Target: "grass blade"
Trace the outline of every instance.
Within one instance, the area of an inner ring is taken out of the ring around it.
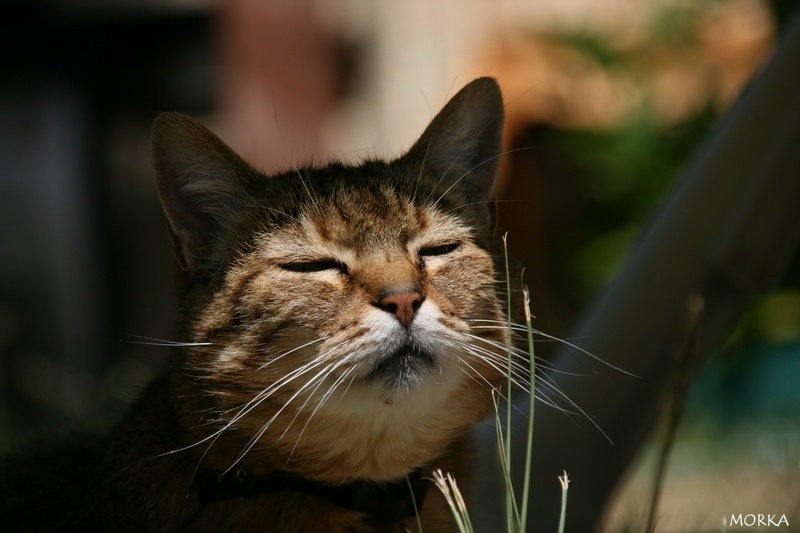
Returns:
[[[529,399],[529,416],[527,432],[527,441],[522,500],[520,504],[521,508],[519,526],[519,531],[524,533],[526,529],[528,502],[530,485],[530,473],[532,465],[532,454],[534,419],[535,387],[535,356],[533,340],[532,318],[530,311],[530,297],[528,289],[524,288],[524,307],[527,331],[527,337],[529,352],[530,373],[529,380],[530,384]]]
[[[504,452],[505,448],[505,439],[500,417],[500,406],[497,397],[497,391],[492,391],[495,411],[495,424],[501,471],[502,473],[505,486],[506,503],[511,505],[511,512],[506,519],[506,530],[510,533],[515,530],[514,525],[519,523],[519,512],[514,494],[513,484],[512,483],[510,470],[507,463],[507,458]],[[516,517],[516,522],[513,521]]]
[[[451,473],[449,473],[445,476],[440,469],[436,469],[433,473],[434,482],[437,487],[444,495],[453,515],[460,533],[474,533],[463,498]]]
[[[414,509],[414,514],[416,518],[418,529],[418,533],[423,533],[423,529],[421,519],[414,492],[413,488],[409,479],[406,474],[406,479],[409,490],[411,497],[412,504]]]
[[[562,476],[558,477],[562,490],[562,495],[561,506],[558,530],[558,533],[563,533],[565,528],[566,516],[567,500],[568,488],[570,481],[566,471],[564,471]]]
[[[508,358],[507,390],[506,399],[506,420],[504,446],[501,452],[504,456],[504,469],[507,480],[506,501],[506,520],[507,528],[511,530],[513,523],[519,523],[519,515],[515,511],[516,503],[510,482],[511,464],[511,396],[513,383],[512,374],[513,353],[512,344],[512,304],[510,270],[507,243],[507,233],[502,236],[503,244],[507,293],[507,333],[506,337]]]

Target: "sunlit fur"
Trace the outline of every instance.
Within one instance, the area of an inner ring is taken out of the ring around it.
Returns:
[[[185,336],[198,346],[186,350],[175,379],[181,422],[191,436],[181,452],[197,457],[198,467],[223,471],[241,467],[254,476],[281,469],[334,485],[360,479],[396,481],[417,467],[454,469],[465,475],[464,465],[446,455],[464,446],[471,427],[485,417],[493,406],[491,391],[506,379],[506,315],[496,292],[503,263],[490,209],[502,122],[502,104],[494,81],[483,79],[455,98],[407,155],[393,162],[372,161],[355,167],[335,164],[319,169],[300,169],[268,178],[253,172],[208,132],[185,116],[165,115],[155,127],[154,150],[162,197],[184,270]],[[384,291],[415,289],[424,298],[407,330],[393,314],[375,305]],[[299,271],[291,266],[301,264],[329,266]],[[411,348],[426,356],[397,356]]]

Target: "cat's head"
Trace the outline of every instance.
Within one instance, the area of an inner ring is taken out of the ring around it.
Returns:
[[[504,376],[505,313],[498,295],[505,293],[498,274],[503,265],[494,231],[493,205],[494,181],[501,150],[503,102],[495,81],[484,77],[469,84],[448,103],[408,152],[394,161],[298,169],[268,178],[250,167],[208,130],[183,114],[161,114],[154,126],[153,149],[158,189],[174,240],[177,258],[183,273],[184,318],[189,342],[198,343],[185,360],[186,375],[207,395],[223,432],[241,431],[252,445],[262,439],[285,440],[296,452],[341,418],[376,416],[375,431],[386,431],[385,426],[423,424],[430,435],[420,437],[442,443],[483,416],[491,405],[489,392]],[[302,434],[308,425],[320,424],[311,436]]]

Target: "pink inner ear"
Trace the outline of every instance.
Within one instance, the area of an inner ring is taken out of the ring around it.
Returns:
[[[185,195],[181,194],[179,186],[173,183],[164,183],[163,179],[159,176],[159,194],[164,211],[167,218],[173,242],[174,252],[181,268],[186,271],[193,270],[197,265],[197,255],[203,244],[209,238],[210,230],[202,219],[202,215],[187,201]]]

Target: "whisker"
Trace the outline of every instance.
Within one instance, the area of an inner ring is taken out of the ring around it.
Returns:
[[[354,371],[355,367],[351,367],[338,378],[335,381],[325,394],[321,397],[316,406],[306,421],[298,436],[292,449],[287,458],[286,464],[288,464],[292,457],[304,433],[314,416],[322,406],[332,395],[336,388]],[[298,412],[303,409],[308,402],[308,399],[303,405]],[[348,389],[352,382],[351,379]],[[312,393],[316,391],[316,387]],[[295,422],[293,418],[292,423]],[[285,430],[288,431],[289,427]]]
[[[549,374],[557,369],[545,367],[542,361],[536,360],[537,366],[543,366],[548,372],[537,373],[536,378],[537,385],[536,392],[536,398],[569,416],[580,416],[589,420],[592,424],[607,440],[611,441],[608,436],[591,416],[564,393]],[[507,354],[508,347],[497,341],[471,334],[466,335],[474,340],[484,342],[498,349],[501,353],[480,348],[472,344],[464,344],[462,347],[477,357],[481,357],[483,361],[497,371],[507,374],[509,361]],[[528,391],[529,382],[524,378],[528,373],[528,369],[515,361],[515,357],[528,359],[529,354],[520,349],[512,347],[511,376],[513,385]],[[479,319],[475,321],[493,322],[499,325],[508,325],[503,321]],[[552,339],[570,345],[572,344],[552,336],[547,336]],[[551,397],[546,391],[556,394],[555,398]],[[507,350],[504,357],[502,350]],[[520,386],[521,382],[526,386]]]
[[[295,399],[306,391],[319,377],[327,374],[333,365],[327,365],[296,391],[276,412],[261,428],[250,440],[228,468],[223,475],[232,470],[249,452],[261,438],[270,426],[291,403]]]
[[[546,333],[540,330],[532,329],[533,333],[552,341],[557,342],[575,350],[612,369],[625,375],[632,377],[638,377],[638,376],[615,365],[593,354],[587,350],[572,342],[566,340]],[[499,326],[502,325],[508,327],[509,322],[502,322],[490,319],[470,319],[467,321],[494,323]],[[517,324],[511,323],[511,329],[515,331],[527,332],[527,325]],[[488,328],[491,326],[473,326],[473,329],[484,328]]]
[[[289,350],[275,357],[271,358],[266,362],[257,369],[262,370],[271,364],[280,359],[297,351],[317,343],[327,340],[326,337],[322,337],[303,344]]]
[[[210,346],[214,344],[210,342],[189,342],[173,341],[144,336],[140,335],[128,334],[126,335],[132,339],[120,339],[121,342],[128,344],[168,347],[183,347]]]
[[[508,358],[476,346],[465,343],[461,346],[471,354],[479,358],[488,364],[500,374],[504,375],[508,374]],[[527,378],[528,369],[520,364],[512,363],[512,377],[515,381],[516,386],[527,389],[529,382]]]
[[[201,455],[192,475],[193,479],[207,454],[223,433],[231,428],[240,420],[278,390],[305,373],[322,364],[316,361],[313,361],[294,370],[254,396],[254,397],[238,409],[237,414],[232,417],[218,429],[207,436],[187,446],[166,452],[160,455],[167,455],[188,450],[208,442],[210,442]],[[230,469],[225,471],[226,474]]]
[[[316,392],[325,380],[335,370],[344,363],[340,361],[327,366],[324,374],[319,374],[314,377],[321,376],[316,380],[318,383],[309,393],[306,399],[297,411],[295,415],[289,423],[283,433],[278,437],[277,441],[282,440],[296,419],[297,419],[301,412],[311,400]],[[316,412],[315,408],[314,412]]]

